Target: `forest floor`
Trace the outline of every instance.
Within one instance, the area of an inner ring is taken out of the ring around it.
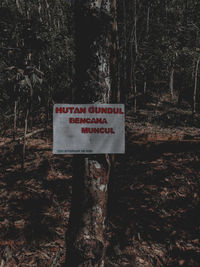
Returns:
[[[108,212],[107,248],[106,267],[134,266],[134,260],[137,267],[156,267],[163,266],[174,267],[178,266],[191,267],[200,267],[200,261],[200,129],[200,116],[193,116],[189,113],[172,109],[168,113],[162,112],[149,116],[145,110],[141,110],[136,115],[127,111],[126,122],[126,153],[122,155],[116,155],[116,160],[110,208]],[[8,131],[0,141],[0,267],[26,267],[52,267],[61,266],[65,257],[65,232],[68,224],[72,184],[72,155],[52,155],[52,130],[50,126],[47,133],[40,133],[27,140],[25,167],[22,172],[21,167],[21,155],[22,145],[12,141],[12,134]],[[22,135],[22,130],[17,133]]]

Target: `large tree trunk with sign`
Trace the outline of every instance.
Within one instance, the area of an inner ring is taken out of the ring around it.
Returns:
[[[107,200],[107,192],[110,170],[110,159],[108,155],[75,155],[73,161],[73,178],[71,211],[69,225],[69,229],[66,237],[67,243],[66,266],[74,267],[79,266],[104,267],[105,240],[104,238]],[[104,0],[74,0],[75,22],[75,36],[76,58],[76,80],[75,89],[73,93],[74,103],[109,103],[111,93],[110,78],[110,46],[109,44],[111,23],[110,6],[110,1]]]

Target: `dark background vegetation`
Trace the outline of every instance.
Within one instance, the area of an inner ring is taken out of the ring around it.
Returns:
[[[132,266],[131,262],[136,258],[137,266],[199,266],[200,256],[199,232],[200,228],[199,205],[199,177],[200,143],[199,132],[200,118],[199,114],[200,106],[199,74],[198,65],[200,57],[200,2],[195,0],[155,0],[127,1],[117,1],[117,80],[118,100],[126,105],[126,154],[116,157],[116,174],[109,213],[107,237],[108,243],[107,266]],[[27,0],[1,0],[0,7],[0,127],[1,132],[0,181],[0,266],[60,266],[64,259],[65,243],[64,238],[68,220],[71,194],[71,156],[52,155],[52,108],[54,103],[71,103],[74,87],[74,66],[73,13],[70,1],[62,0]]]

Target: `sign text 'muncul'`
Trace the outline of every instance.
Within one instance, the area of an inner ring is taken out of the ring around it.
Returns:
[[[124,104],[81,104],[77,105],[67,104],[55,104],[53,112],[53,154],[92,154],[125,153],[125,141],[124,110]]]

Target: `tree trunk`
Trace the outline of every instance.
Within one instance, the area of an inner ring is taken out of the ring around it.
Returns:
[[[16,136],[16,132],[17,118],[17,103],[18,103],[16,99],[14,107],[14,120],[13,135],[13,139],[14,141]]]
[[[135,55],[139,54],[138,53],[138,49],[137,36],[137,0],[135,0],[133,1],[134,9],[134,36],[135,50]]]
[[[173,100],[174,94],[174,90],[173,86],[174,82],[174,68],[173,67],[171,68],[170,77],[169,86],[170,90],[171,102]]]
[[[195,115],[196,111],[196,102],[197,88],[198,75],[198,71],[200,58],[198,58],[196,63],[195,78],[194,86],[193,101],[193,112]]]
[[[146,75],[144,75],[144,81],[143,92],[144,96],[146,94],[147,86]]]
[[[121,43],[120,49],[121,55],[121,64],[120,62],[121,67],[120,84],[120,101],[123,103],[127,103],[127,87],[128,89],[127,82],[127,19],[126,4],[126,0],[123,0],[122,4],[123,22],[123,26],[121,31],[123,32],[121,39],[120,37]]]
[[[21,167],[23,171],[24,168],[25,161],[26,149],[26,137],[28,128],[28,124],[29,110],[29,106],[27,105],[26,115],[25,118],[24,133],[23,143],[22,152],[22,162]]]
[[[108,155],[75,155],[73,159],[73,175],[72,198],[71,211],[66,239],[67,243],[66,267],[104,267],[105,242],[104,236],[107,201],[107,192],[110,170],[110,159]],[[111,94],[110,90],[110,58],[109,35],[111,27],[110,2],[105,0],[99,1],[91,1],[76,0],[74,4],[75,23],[76,71],[76,84],[74,93],[74,103],[109,103]]]
[[[149,33],[149,28],[150,22],[149,24],[150,18],[150,6],[148,6],[147,13],[147,18],[146,31],[147,37],[148,39]]]
[[[134,69],[134,103],[133,108],[135,114],[137,111],[137,87],[136,82],[135,71]],[[133,68],[135,69],[135,67]]]
[[[110,0],[110,4],[112,20],[111,42],[112,44],[110,54],[111,52],[110,73],[111,79],[111,83],[112,101],[113,103],[120,102],[120,89],[118,81],[118,51],[117,32],[117,21],[116,4],[116,0]]]
[[[19,12],[20,13],[22,14],[22,10],[21,5],[19,0],[16,0],[16,4]]]
[[[133,19],[134,24],[133,29],[132,35],[131,50],[131,92],[133,93],[134,97],[133,110],[135,114],[137,111],[137,92],[136,75],[136,63],[138,51],[137,36],[137,0],[133,0],[133,11],[134,9],[133,16],[134,16]],[[134,41],[134,52],[133,49],[133,39]]]
[[[41,2],[42,1],[38,0],[38,12],[40,21],[42,22],[42,18],[41,13],[42,7]]]

